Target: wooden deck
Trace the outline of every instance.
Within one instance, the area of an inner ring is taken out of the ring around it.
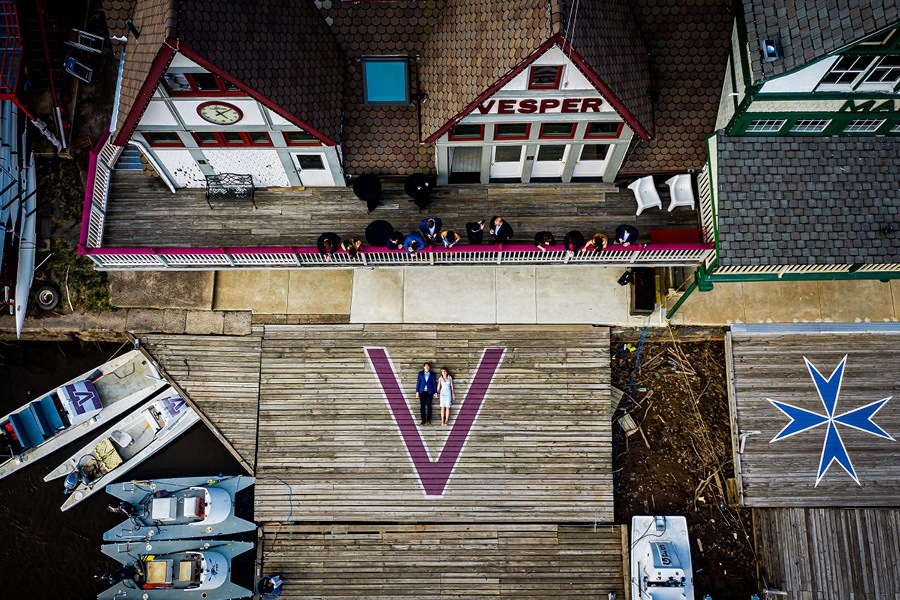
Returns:
[[[627,528],[623,526],[578,527],[551,525],[436,525],[414,526],[329,525],[325,526],[267,525],[262,542],[265,555],[263,573],[280,573],[285,582],[282,598],[436,598],[440,597],[495,598],[606,598],[611,591],[624,599],[628,554]]]
[[[635,218],[636,204],[630,190],[623,193],[606,184],[508,184],[443,186],[434,191],[434,205],[421,214],[405,195],[399,182],[385,182],[382,205],[369,215],[364,203],[355,198],[351,188],[312,188],[284,191],[257,191],[255,208],[250,204],[230,203],[207,205],[204,189],[184,189],[172,195],[158,178],[145,177],[141,172],[113,171],[103,245],[109,247],[204,247],[311,246],[324,231],[332,231],[343,237],[353,235],[362,238],[366,227],[372,220],[383,219],[404,232],[416,230],[421,219],[428,215],[442,217],[445,229],[456,229],[465,238],[465,223],[500,214],[515,228],[515,241],[530,242],[538,231],[550,230],[561,241],[567,230],[578,229],[587,237],[597,231],[612,237],[616,227],[624,222],[636,225],[646,240],[649,228],[672,229],[699,227],[698,213],[684,207],[670,212],[651,208]],[[668,207],[667,188],[659,193]]]
[[[897,600],[900,596],[900,517],[899,510],[879,510],[805,509],[754,509],[754,531],[762,583],[769,588],[787,592],[787,600],[815,600],[824,599],[857,600]]]
[[[900,443],[838,422],[835,426],[858,479],[859,484],[835,461],[816,485],[824,449],[827,463],[832,450],[840,450],[837,438],[825,446],[827,422],[778,440],[772,441],[792,420],[768,400],[780,402],[823,415],[826,411],[804,361],[805,356],[827,380],[846,354],[847,358],[834,417],[892,396],[872,418],[872,422],[896,439],[900,431],[900,333],[782,334],[748,332],[731,334],[732,373],[735,459],[743,505],[758,507],[900,507]],[[745,436],[744,449],[740,452],[741,434]]]
[[[609,391],[609,334],[606,328],[574,327],[360,325],[356,326],[266,326],[263,343],[256,481],[257,522],[514,522],[589,523],[613,521],[611,430],[608,419]],[[436,401],[432,426],[419,426],[419,408],[414,392],[417,373],[425,360],[456,370],[457,400],[449,427],[442,427]],[[372,365],[381,364],[381,382],[394,378],[384,355],[367,358],[366,347],[384,348],[402,386],[392,396],[389,384],[383,391]],[[479,361],[497,363],[485,349],[504,349],[492,381],[479,369],[478,386],[472,383]]]
[[[240,461],[251,474],[255,469],[257,418],[259,393],[261,347],[263,328],[257,325],[249,336],[175,335],[152,334],[141,337],[141,342],[163,369],[185,393],[237,454]]]

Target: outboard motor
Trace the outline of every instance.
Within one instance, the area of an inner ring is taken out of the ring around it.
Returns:
[[[82,467],[78,467],[68,474],[64,482],[64,493],[67,495],[74,491],[81,483],[88,485],[90,482]]]
[[[95,578],[104,582],[108,586],[113,586],[127,579],[134,580],[138,575],[140,571],[134,564],[126,565],[117,570]]]

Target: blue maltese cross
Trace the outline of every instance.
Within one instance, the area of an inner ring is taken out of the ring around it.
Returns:
[[[824,415],[785,403],[766,399],[792,420],[772,439],[770,443],[813,429],[827,423],[827,428],[816,481],[817,486],[833,462],[837,462],[852,478],[859,486],[859,481],[839,431],[836,425],[841,424],[883,438],[894,441],[892,437],[872,421],[873,417],[892,397],[888,397],[838,415],[835,413],[847,359],[846,355],[826,380],[812,363],[804,357],[805,362],[825,409]]]

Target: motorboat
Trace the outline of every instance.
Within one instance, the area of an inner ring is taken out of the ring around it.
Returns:
[[[632,520],[631,533],[631,600],[693,600],[694,596],[693,573],[687,524],[684,516],[634,516]]]
[[[195,598],[199,600],[224,600],[251,597],[253,592],[238,585],[231,581],[232,563],[233,558],[253,548],[252,542],[182,540],[177,541],[129,542],[103,545],[101,549],[104,554],[122,563],[122,568],[104,577],[111,586],[98,595],[98,600],[126,600],[131,599],[150,600],[168,598]]]
[[[31,464],[100,427],[105,425],[136,406],[167,385],[151,362],[140,351],[132,350],[72,380],[34,400],[0,419],[0,479],[9,475]]]
[[[238,492],[252,485],[256,479],[245,476],[219,476],[160,479],[120,483],[107,486],[105,491],[121,501],[113,510],[125,514],[129,519],[104,533],[103,541],[168,540],[212,537],[255,530],[256,524],[235,516],[235,497]]]
[[[65,491],[68,497],[61,507],[62,512],[68,510],[144,461],[186,431],[199,420],[199,416],[173,389],[168,389],[158,398],[128,415],[81,448],[59,466],[44,477],[44,481],[65,477]]]

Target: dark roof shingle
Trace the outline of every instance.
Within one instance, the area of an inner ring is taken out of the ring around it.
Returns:
[[[889,224],[900,229],[900,137],[835,137],[813,138],[781,137],[728,137],[721,131],[717,136],[719,261],[722,266],[845,264],[879,264],[900,262],[900,232],[884,233],[881,229]]]
[[[743,0],[748,46],[753,82],[788,72],[845,47],[900,21],[900,0]],[[760,52],[761,39],[777,39],[782,46],[782,58],[773,62],[764,62]]]

